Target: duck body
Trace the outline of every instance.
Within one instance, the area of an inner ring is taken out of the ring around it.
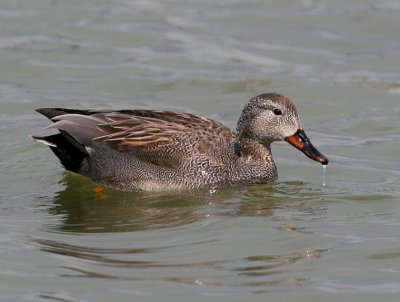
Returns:
[[[271,154],[271,143],[276,140],[282,140],[292,137],[290,143],[300,150],[303,146],[298,146],[299,138],[292,138],[302,129],[293,103],[286,97],[279,94],[272,93],[261,95],[251,99],[244,109],[238,123],[237,132],[232,131],[226,126],[215,120],[191,114],[165,111],[145,110],[80,109],[50,108],[36,109],[54,122],[48,128],[58,129],[60,133],[43,137],[33,136],[34,139],[48,145],[66,169],[83,175],[102,185],[128,191],[189,190],[207,187],[211,188],[242,183],[266,182],[277,178],[277,170]],[[301,150],[308,156],[323,163],[327,163],[327,159],[310,144],[312,156]]]

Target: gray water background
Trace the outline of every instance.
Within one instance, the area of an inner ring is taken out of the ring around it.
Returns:
[[[293,1],[226,1],[40,0],[2,1],[0,7],[0,301],[364,301],[398,301],[400,293],[400,118],[400,2],[396,0],[376,1],[353,0]],[[303,124],[314,145],[331,160],[323,187],[322,168],[286,143],[275,143],[272,150],[281,176],[276,183],[241,187],[211,192],[179,194],[125,193],[111,190],[94,193],[95,184],[81,177],[65,172],[49,149],[30,140],[28,134],[43,134],[48,121],[33,110],[40,107],[103,107],[164,109],[190,112],[215,118],[234,128],[244,103],[254,95],[275,90],[288,95],[297,103]]]

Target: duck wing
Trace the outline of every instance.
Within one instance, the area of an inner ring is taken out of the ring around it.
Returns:
[[[56,122],[49,127],[58,129],[70,139],[73,138],[77,144],[84,148],[91,147],[95,148],[96,143],[102,142],[118,152],[129,152],[139,160],[164,167],[175,168],[187,161],[197,158],[207,161],[214,165],[221,165],[224,161],[225,150],[234,139],[235,135],[230,129],[221,123],[211,119],[191,114],[166,111],[142,110],[120,110],[100,109],[80,110],[56,108],[37,110]]]
[[[99,128],[108,134],[95,138],[95,141],[101,140],[120,152],[130,152],[139,159],[154,164],[172,168],[177,167],[185,162],[196,158],[209,162],[214,165],[219,165],[223,163],[223,157],[221,152],[235,136],[231,130],[223,124],[211,119],[187,113],[180,113],[165,111],[136,110],[132,111],[122,111],[104,114],[104,117],[110,121],[99,126]]]

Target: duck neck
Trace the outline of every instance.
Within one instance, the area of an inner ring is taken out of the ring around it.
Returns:
[[[266,142],[262,144],[258,141],[253,138],[245,137],[239,137],[235,143],[235,153],[239,156],[245,159],[249,162],[253,162],[259,164],[274,164],[271,151],[271,142]]]

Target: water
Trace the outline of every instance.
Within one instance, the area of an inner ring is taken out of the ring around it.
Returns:
[[[233,1],[62,1],[31,0],[27,1],[0,1],[0,230],[0,289],[2,301],[217,301],[344,301],[397,301],[400,290],[400,193],[399,132],[400,96],[399,47],[400,6],[396,0],[378,1]],[[276,183],[185,194],[124,193],[108,189],[96,190],[94,184],[81,177],[64,172],[49,149],[29,139],[28,134],[41,134],[49,122],[32,110],[45,106],[143,108],[179,110],[210,116],[234,127],[243,105],[251,97],[266,91],[278,91],[291,96],[297,104],[304,127],[313,144],[331,160],[324,179],[321,175],[321,167],[284,142],[272,145],[280,176]]]

